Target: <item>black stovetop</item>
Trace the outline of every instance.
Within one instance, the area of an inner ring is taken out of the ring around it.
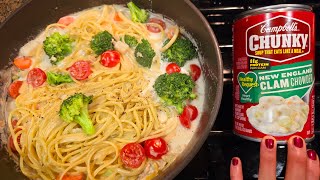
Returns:
[[[214,126],[209,136],[201,149],[191,162],[176,178],[185,180],[202,179],[218,180],[229,179],[229,164],[232,157],[238,156],[242,159],[244,175],[244,179],[253,179],[257,178],[259,159],[259,143],[253,142],[240,138],[232,133],[232,123],[233,119],[232,114],[232,90],[232,26],[234,18],[240,13],[247,10],[258,7],[276,4],[291,3],[301,3],[311,5],[316,13],[316,35],[320,33],[320,4],[319,0],[272,0],[268,1],[262,0],[191,0],[200,10],[207,19],[214,31],[220,45],[224,66],[224,91],[219,113]],[[319,79],[320,75],[316,68],[316,109],[315,130],[316,138],[311,142],[306,147],[314,149],[320,154],[320,123],[318,119],[320,118],[320,112],[316,110],[320,108],[320,83]],[[286,156],[286,146],[282,145],[278,145],[277,164],[277,173],[278,179],[284,179]],[[320,60],[320,36],[316,36],[316,65],[317,67],[317,60]]]

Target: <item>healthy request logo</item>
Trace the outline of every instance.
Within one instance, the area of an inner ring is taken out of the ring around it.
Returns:
[[[257,73],[249,71],[251,72],[243,73],[245,72],[240,72],[237,77],[240,88],[242,89],[245,94],[247,94],[252,88],[257,87],[258,87],[258,78]]]

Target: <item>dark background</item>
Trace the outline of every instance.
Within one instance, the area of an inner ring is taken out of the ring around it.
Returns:
[[[200,10],[209,22],[219,42],[224,64],[224,92],[218,117],[214,126],[208,138],[199,152],[191,162],[176,178],[185,180],[192,179],[198,180],[205,179],[220,180],[229,179],[229,166],[231,158],[238,155],[242,160],[245,179],[253,179],[257,178],[259,159],[259,143],[248,141],[233,135],[232,130],[232,77],[232,27],[233,21],[238,14],[244,11],[255,8],[270,5],[288,3],[299,3],[311,5],[314,9],[316,16],[316,56],[315,60],[317,65],[320,58],[320,2],[315,0],[296,0],[292,1],[282,0],[192,0],[192,1]],[[319,92],[320,88],[318,67],[316,67],[316,113],[316,119],[315,130],[316,136],[315,140],[307,144],[308,148],[315,149],[320,155],[320,128],[318,119],[320,114],[317,110],[320,106],[320,99]],[[0,0],[0,23],[4,21],[6,17],[27,0]],[[279,144],[278,149],[277,173],[278,179],[284,179],[286,156],[286,146]]]

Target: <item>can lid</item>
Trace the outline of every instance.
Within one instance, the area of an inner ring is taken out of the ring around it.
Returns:
[[[278,12],[294,10],[312,11],[312,7],[308,5],[298,4],[277,4],[279,5],[274,5],[257,8],[250,10],[244,12],[239,14],[236,18],[235,20],[237,20],[246,16],[259,14],[271,12]]]

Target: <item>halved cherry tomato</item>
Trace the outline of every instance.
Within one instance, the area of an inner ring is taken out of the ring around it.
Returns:
[[[12,136],[9,136],[8,142],[9,144],[9,146],[12,152],[17,152],[16,148],[15,148]]]
[[[17,124],[18,120],[14,119],[16,120],[12,120],[12,124],[11,122],[13,128],[15,128]]]
[[[13,138],[12,136],[9,136],[8,142],[9,144],[9,146],[12,152],[17,152],[17,151],[14,145]],[[13,129],[17,126],[18,120],[14,119],[14,121],[13,119],[11,123],[12,125]],[[17,139],[19,146],[21,147],[20,143],[21,135],[19,135]],[[23,129],[20,128],[19,128],[15,129],[15,131],[16,133],[21,130]]]
[[[163,138],[159,137],[160,138],[156,138],[145,141],[144,147],[145,151],[147,157],[153,159],[159,159],[168,152],[168,147],[166,142]]]
[[[12,152],[15,152],[13,153],[17,152],[17,150],[15,146],[13,141],[13,137],[11,136],[10,135],[8,140],[9,146]],[[21,148],[20,140],[21,138],[21,135],[20,134],[17,138],[18,144]]]
[[[9,91],[9,95],[13,98],[17,98],[19,95],[19,91],[23,83],[22,81],[16,81],[11,84],[10,85],[8,91]]]
[[[122,21],[122,18],[120,17],[118,12],[116,12],[114,17],[114,21],[118,21],[118,22]]]
[[[183,126],[189,129],[190,129],[191,125],[191,118],[192,116],[190,111],[185,109],[185,107],[183,111],[179,116],[179,119],[182,125]]]
[[[64,175],[62,178],[62,180],[84,180],[85,178],[84,174],[82,173],[78,175]],[[60,180],[60,176],[57,176],[56,180]]]
[[[27,57],[19,57],[15,58],[13,62],[15,66],[22,70],[27,69],[31,66],[32,62],[31,58]]]
[[[92,72],[91,69],[90,64],[92,64],[88,61],[81,60],[76,62],[71,66],[72,67],[67,68],[71,76],[77,80],[83,80],[87,79]]]
[[[197,81],[201,74],[201,70],[199,66],[195,64],[191,64],[190,67],[191,72],[191,76],[194,81]]]
[[[190,104],[185,106],[183,111],[180,115],[179,118],[181,123],[184,127],[189,128],[191,127],[191,121],[196,119],[198,115],[198,111],[196,107],[192,105],[191,106]]]
[[[170,27],[166,34],[168,38],[168,39],[172,39],[173,35],[174,37],[175,31],[175,27],[171,27],[171,29]]]
[[[39,68],[34,68],[30,70],[27,76],[27,83],[32,85],[34,87],[38,87],[42,85],[46,80],[47,78],[45,72]]]
[[[112,50],[107,50],[109,51],[105,51],[101,56],[101,58],[100,62],[103,66],[108,67],[113,67],[117,65],[120,61],[120,53],[118,51]]]
[[[156,18],[150,18],[148,21],[148,23],[155,23],[160,25],[163,29],[164,30],[166,29],[166,25],[165,22],[160,19]],[[161,29],[159,27],[155,26],[152,24],[148,24],[146,25],[148,30],[153,33],[157,33],[161,32]]]
[[[19,120],[14,119],[14,121],[13,119],[11,123],[13,128],[14,130],[15,129],[15,134],[16,133],[20,131],[21,130],[23,129],[19,128],[16,129],[14,128],[16,128],[18,121]]]
[[[60,18],[58,22],[56,23],[61,24],[67,26],[71,24],[73,22],[74,22],[75,19],[73,17],[69,16],[65,16],[65,17]]]
[[[167,75],[168,74],[176,73],[181,71],[181,68],[175,63],[170,63],[166,68]]]
[[[198,115],[198,110],[195,106],[188,104],[190,105],[186,105],[184,109],[185,110],[189,111],[191,115],[190,121],[191,119],[191,121],[196,119]]]
[[[121,161],[123,162],[125,166],[132,168],[137,168],[142,164],[146,157],[145,154],[144,148],[138,143],[130,143],[126,145],[121,149],[120,154]]]

